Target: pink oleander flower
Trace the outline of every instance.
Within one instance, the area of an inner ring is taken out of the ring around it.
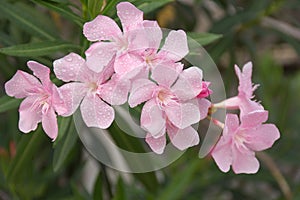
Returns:
[[[197,98],[205,98],[209,96],[209,95],[213,93],[212,90],[209,89],[209,85],[211,84],[210,82],[202,81],[202,88],[200,92],[197,96]]]
[[[252,100],[250,100],[254,97],[253,92],[257,89],[258,85],[253,85],[252,80],[251,82],[252,70],[252,62],[249,62],[244,65],[242,73],[241,71],[237,65],[235,65],[235,68],[236,74],[239,80],[238,95],[234,97],[232,97],[214,105],[214,107],[224,107],[228,109],[240,109],[242,115],[246,114],[255,110],[264,110],[263,106],[259,104],[259,103]]]
[[[49,77],[50,73],[50,69],[43,65],[33,61],[28,61],[27,65],[33,72],[36,77],[31,75],[26,72],[19,70],[16,73],[5,85],[5,90],[7,94],[12,97],[19,98],[25,98],[20,105],[19,110],[19,128],[22,132],[27,133],[36,129],[39,122],[42,122],[43,129],[48,136],[54,141],[58,134],[58,128],[56,116],[56,113],[60,115],[64,114],[66,112],[66,108],[63,100],[59,92],[57,87],[51,82]]]
[[[255,156],[255,152],[264,150],[270,148],[274,143],[280,136],[279,131],[275,125],[271,124],[262,124],[267,120],[268,116],[268,112],[263,110],[258,110],[246,114],[241,116],[241,124],[239,124],[239,120],[237,115],[233,114],[227,114],[224,127],[223,134],[218,142],[212,151],[212,156],[221,171],[228,172],[231,165],[233,170],[236,174],[241,173],[256,173],[259,168],[259,163]]]
[[[103,15],[99,15],[93,20],[84,24],[83,33],[88,40],[94,42],[86,52],[86,63],[89,68],[97,73],[101,72],[106,65],[112,60],[116,61],[113,64],[118,75],[123,69],[123,65],[127,65],[140,66],[140,60],[133,55],[129,54],[130,51],[137,50],[143,51],[146,47],[141,47],[145,39],[139,32],[144,28],[150,27],[159,28],[159,27],[155,21],[151,21],[143,20],[143,12],[136,8],[135,6],[128,2],[122,2],[117,5],[117,14],[122,24],[123,32],[121,30],[113,19]]]
[[[57,77],[65,82],[73,81],[60,87],[59,89],[67,105],[67,112],[62,116],[69,116],[73,114],[80,104],[81,115],[84,121],[88,127],[97,127],[103,129],[109,128],[114,119],[114,110],[110,105],[119,105],[124,104],[127,100],[128,92],[130,88],[130,82],[124,79],[120,80],[114,72],[112,64],[108,64],[100,73],[96,73],[88,68],[84,59],[75,53],[71,53],[60,59],[54,61],[54,71]]]
[[[205,116],[206,118],[207,111],[210,104],[205,99],[196,99],[195,97],[198,95],[202,88],[202,71],[196,67],[191,67],[181,72],[178,78],[178,72],[171,67],[167,66],[158,66],[153,69],[151,77],[159,84],[157,84],[147,79],[139,79],[133,82],[131,93],[128,102],[130,107],[134,107],[143,102],[146,102],[142,109],[141,118],[141,125],[143,129],[147,131],[146,140],[152,150],[159,154],[163,153],[166,143],[165,133],[167,132],[172,143],[176,147],[181,150],[199,144],[199,138],[198,133],[190,126],[196,123]],[[198,102],[203,104],[203,108],[199,111]]]

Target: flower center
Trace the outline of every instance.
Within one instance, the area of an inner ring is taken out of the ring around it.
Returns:
[[[98,90],[98,84],[95,82],[90,82],[89,84],[88,82],[89,93],[96,94]]]
[[[170,90],[163,88],[159,90],[158,89],[157,96],[157,100],[158,104],[162,107],[175,105],[175,104],[177,105],[179,100],[178,99]]]
[[[122,35],[123,36],[116,37],[115,40],[117,45],[118,51],[124,52],[127,51],[129,45],[128,38],[126,36]]]

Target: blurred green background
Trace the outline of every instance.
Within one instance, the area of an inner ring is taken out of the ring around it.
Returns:
[[[156,19],[162,27],[200,33],[196,38],[210,54],[222,73],[228,96],[236,95],[237,81],[233,68],[234,64],[241,66],[248,61],[254,61],[253,82],[261,84],[255,94],[269,112],[269,122],[277,124],[282,136],[269,151],[259,156],[261,167],[256,175],[236,175],[231,172],[225,174],[220,171],[210,157],[198,159],[199,146],[191,148],[178,160],[162,170],[144,174],[121,173],[106,167],[89,156],[74,130],[74,125],[71,118],[59,119],[60,135],[56,142],[52,143],[45,135],[40,126],[36,131],[23,135],[18,129],[18,106],[20,101],[5,96],[4,83],[11,78],[18,69],[27,71],[26,62],[33,59],[52,67],[52,61],[72,51],[82,54],[89,44],[82,35],[82,26],[85,21],[89,21],[100,13],[115,18],[116,14],[115,5],[121,1],[112,0],[0,0],[0,79],[1,85],[0,112],[0,199],[160,199],[164,200],[185,199],[229,200],[276,199],[300,199],[300,102],[300,0],[263,0],[257,1],[235,0],[183,0],[179,1],[165,0],[133,0],[129,1],[145,12],[145,19]],[[125,136],[122,141],[117,141],[120,147],[136,151],[144,146],[143,141]],[[117,138],[120,130],[110,129],[113,138]],[[62,84],[52,76],[56,84]]]

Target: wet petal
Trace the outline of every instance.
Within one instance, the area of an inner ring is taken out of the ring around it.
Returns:
[[[168,126],[167,131],[170,139],[173,145],[180,150],[184,150],[188,148],[196,145],[199,144],[199,136],[197,132],[190,126],[187,127],[183,129],[179,129],[175,127],[172,127]]]
[[[241,115],[241,127],[246,128],[254,128],[259,126],[263,123],[267,121],[268,117],[268,111],[262,110],[258,110],[244,115]]]
[[[172,87],[173,92],[175,93],[178,98],[184,101],[187,100],[191,99],[197,96],[200,92],[202,88],[202,70],[197,67],[191,67],[187,69],[186,69],[180,74],[178,79],[174,85]]]
[[[52,105],[56,113],[57,111],[58,115],[62,115],[67,112],[67,106],[64,101],[63,98],[63,97],[58,89],[56,85],[52,84]]]
[[[155,102],[155,100],[149,100],[151,101],[147,101],[145,105],[143,107],[141,114],[141,127],[146,130],[150,134],[154,137],[156,138],[160,137],[163,132],[164,134],[165,124],[165,120],[163,116],[162,110],[160,108]]]
[[[73,114],[75,112],[83,98],[86,95],[87,91],[83,83],[77,83],[73,82],[75,83],[69,83],[64,85],[59,88],[59,91],[65,104],[66,108],[66,112],[65,112],[61,115],[65,116],[69,116]]]
[[[159,85],[164,86],[168,88],[174,83],[182,69],[182,67],[181,63],[160,63],[153,69],[152,70],[151,78],[156,81]]]
[[[181,129],[187,128],[187,127],[200,121],[200,113],[199,108],[195,105],[191,103],[186,103],[182,104],[180,103],[175,105],[167,106],[165,107],[165,111],[169,120],[177,127]]]
[[[49,108],[49,109],[44,115],[43,113],[42,120],[42,125],[43,129],[48,136],[54,141],[56,138],[58,134],[58,127],[56,115],[53,109],[54,108]]]
[[[128,32],[130,30],[136,28],[138,24],[142,23],[143,19],[143,12],[138,9],[132,4],[128,2],[122,2],[117,5],[117,14],[122,24],[123,30],[124,32]]]
[[[157,87],[157,85],[151,81],[147,79],[139,79],[135,81],[134,80],[132,87],[129,98],[128,102],[130,106],[130,107],[134,107],[152,98],[153,93]]]
[[[88,127],[95,127],[99,128],[104,129],[108,128],[110,126],[114,119],[114,112],[113,108],[104,102],[97,96],[95,96],[89,95],[84,98],[81,104],[80,110],[81,110],[82,117],[84,121]]]
[[[37,89],[41,87],[41,83],[38,80],[38,79],[31,75],[25,72],[18,70],[14,76],[8,81],[5,84],[5,91],[8,96],[19,98],[23,98],[39,90]]]
[[[112,105],[119,105],[123,104],[127,101],[128,95],[128,93],[130,89],[130,81],[126,79],[124,79],[118,78],[115,74],[107,83],[103,84],[100,90],[100,97],[107,102]]]
[[[50,74],[50,69],[47,67],[37,62],[33,61],[28,61],[27,64],[28,67],[32,70],[34,75],[40,79],[43,85],[47,87],[51,87]]]
[[[166,136],[164,134],[160,137],[156,138],[152,137],[151,134],[148,133],[146,136],[146,141],[147,143],[153,151],[154,152],[158,154],[162,154],[165,148],[166,144]]]
[[[129,79],[132,78],[137,75],[144,66],[142,62],[141,58],[138,57],[132,54],[126,53],[120,56],[115,59],[114,67],[115,71],[119,76],[123,76]]]
[[[34,104],[37,98],[37,96],[31,96],[26,98],[25,98],[20,105],[19,110],[19,128],[22,132],[27,133],[37,128],[37,124],[41,121],[42,117],[41,111],[39,107],[38,109],[38,106],[34,106]]]
[[[92,44],[86,52],[85,51],[86,57],[86,63],[89,68],[90,69],[95,72],[98,73],[102,71],[105,66],[107,66],[114,57],[116,54],[115,42],[98,42],[93,44]]]
[[[231,137],[227,137],[221,136],[220,140],[218,142],[212,151],[211,155],[219,168],[222,172],[228,172],[232,163],[233,156],[231,147],[232,145],[230,138]]]
[[[121,30],[120,29],[114,20],[106,16],[100,15],[98,15],[95,19],[91,21],[84,24],[83,29],[83,33],[88,40],[91,41],[110,40],[114,39],[112,38],[121,34]]]
[[[82,81],[84,80],[83,75],[83,68],[86,68],[85,64],[85,60],[80,56],[79,55],[74,53],[71,53],[59,59],[55,60],[53,64],[54,70],[54,72],[57,78],[64,81],[64,82],[75,81]]]
[[[167,37],[164,45],[159,53],[159,54],[167,59],[174,61],[178,61],[185,57],[187,55],[189,51],[187,41],[187,37],[185,32],[181,30],[175,31],[176,30],[172,30]]]
[[[254,151],[261,151],[270,148],[274,143],[274,142],[280,138],[280,134],[278,128],[273,124],[264,124],[259,127],[259,128],[252,130],[248,131],[247,134],[249,136],[246,143],[247,143],[247,147]]]
[[[241,173],[252,174],[257,172],[259,168],[259,163],[255,156],[255,154],[254,152],[243,148],[238,148],[235,144],[233,147],[233,160],[232,167],[233,171],[237,174]]]
[[[237,115],[235,114],[227,114],[226,117],[225,122],[225,126],[223,131],[223,135],[227,136],[228,135],[234,135],[234,134],[237,130],[239,126],[239,120]]]
[[[210,108],[211,104],[211,102],[209,100],[205,99],[199,99],[197,100],[198,102],[198,106],[200,113],[200,120],[201,120],[207,117],[209,108]]]

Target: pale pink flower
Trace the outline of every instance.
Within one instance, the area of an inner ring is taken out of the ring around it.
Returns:
[[[231,165],[234,173],[256,173],[259,168],[259,163],[255,156],[255,152],[264,150],[270,148],[274,143],[280,136],[279,131],[275,125],[271,124],[262,124],[267,120],[268,116],[268,112],[263,110],[257,110],[241,116],[241,124],[239,124],[239,120],[237,115],[233,114],[227,114],[224,127],[223,134],[218,142],[212,151],[212,156],[221,171],[228,172]]]
[[[202,83],[202,89],[198,95],[197,94],[197,98],[205,98],[209,96],[209,95],[213,93],[212,90],[209,89],[209,85],[212,83],[204,81]]]
[[[259,103],[252,100],[250,100],[254,97],[253,92],[257,89],[258,85],[253,85],[252,80],[251,82],[252,70],[252,62],[249,62],[244,65],[242,73],[241,71],[237,65],[235,65],[235,68],[236,74],[239,80],[238,95],[234,97],[232,97],[214,105],[214,107],[224,107],[228,109],[240,109],[242,115],[246,114],[255,110],[264,110],[263,106],[259,104]]]
[[[100,73],[96,73],[88,68],[84,59],[75,53],[70,53],[70,54],[58,60],[54,61],[54,71],[57,77],[58,78],[66,82],[73,81],[62,86],[59,89],[67,105],[67,111],[64,116],[72,115],[80,105],[81,114],[84,121],[88,127],[96,127],[104,129],[108,128],[114,120],[114,110],[110,105],[120,105],[126,102],[129,89],[130,89],[130,82],[124,79],[120,80],[114,73],[112,64],[108,64]]]
[[[141,125],[143,129],[147,131],[146,141],[154,152],[161,154],[164,150],[166,143],[165,133],[167,132],[173,145],[179,149],[182,150],[199,143],[199,138],[198,134],[191,126],[203,118],[201,115],[203,113],[207,114],[208,105],[205,111],[200,111],[195,97],[198,95],[202,88],[202,71],[196,67],[191,67],[185,70],[178,76],[178,72],[171,67],[165,66],[158,66],[152,70],[152,79],[156,81],[158,85],[147,79],[139,79],[133,82],[131,93],[128,102],[131,107],[134,107],[142,102],[146,102],[142,110],[141,117]]]
[[[87,66],[92,70],[98,73],[102,71],[105,66],[112,60],[115,60],[115,69],[118,74],[123,70],[123,65],[129,66],[127,65],[140,66],[140,59],[135,56],[136,55],[129,54],[130,51],[139,49],[141,52],[147,47],[142,47],[145,39],[139,32],[145,27],[152,26],[158,27],[157,22],[143,20],[143,12],[136,8],[135,6],[128,2],[122,2],[117,5],[117,14],[122,24],[123,32],[121,30],[113,19],[103,15],[99,15],[93,20],[84,24],[83,31],[84,34],[88,40],[94,42],[86,52]],[[136,70],[135,76],[138,72]]]
[[[29,61],[27,64],[28,66],[33,72],[36,77],[33,76],[23,71],[19,70],[16,73],[5,85],[5,90],[8,95],[17,98],[25,98],[20,105],[19,110],[19,128],[22,132],[27,133],[36,129],[39,122],[42,122],[42,126],[45,132],[51,139],[55,140],[58,134],[58,128],[56,116],[57,112],[60,116],[66,112],[66,108],[63,100],[59,92],[57,87],[51,82],[49,77],[50,73],[49,68],[43,65],[33,61]]]

